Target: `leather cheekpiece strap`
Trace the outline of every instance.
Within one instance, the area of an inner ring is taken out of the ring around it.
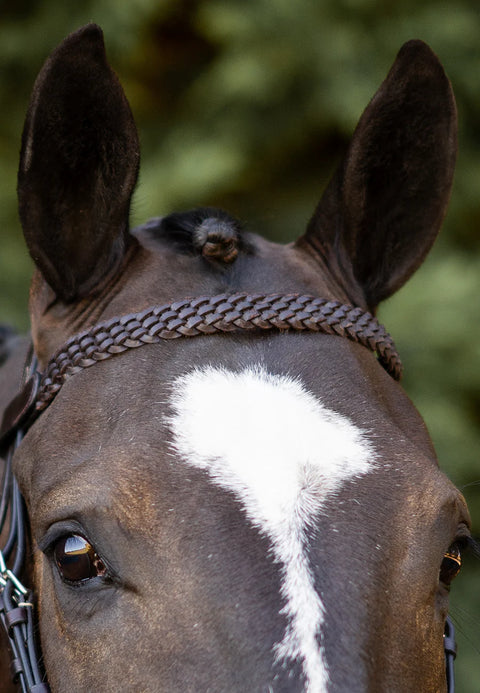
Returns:
[[[6,408],[4,414],[0,429],[0,450],[10,443],[17,430],[24,427],[35,411],[35,404],[37,396],[40,377],[38,373],[34,373],[29,379],[21,391],[14,398]]]

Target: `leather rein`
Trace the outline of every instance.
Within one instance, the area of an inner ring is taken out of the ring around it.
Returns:
[[[319,333],[342,336],[373,351],[386,371],[396,380],[401,379],[402,365],[392,338],[374,316],[363,310],[335,301],[294,294],[249,294],[241,293],[189,299],[151,308],[140,312],[102,322],[70,339],[53,357],[42,374],[38,373],[36,357],[32,350],[24,371],[22,388],[5,410],[0,432],[0,455],[5,461],[0,500],[0,537],[7,537],[0,547],[0,619],[10,644],[12,680],[19,684],[22,693],[48,693],[50,689],[45,679],[36,645],[34,595],[21,581],[27,566],[25,558],[27,542],[28,524],[24,502],[12,469],[12,457],[27,431],[45,408],[52,402],[66,380],[78,372],[99,362],[140,346],[177,338],[211,334],[238,333],[247,330],[257,334],[268,330]],[[456,653],[453,624],[447,616],[444,639],[448,693],[454,693],[454,676],[453,665]]]

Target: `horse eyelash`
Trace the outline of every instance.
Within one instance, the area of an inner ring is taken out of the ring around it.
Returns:
[[[461,544],[467,549],[469,554],[473,555],[476,558],[480,558],[480,538],[472,537],[473,536],[468,536],[461,540]]]

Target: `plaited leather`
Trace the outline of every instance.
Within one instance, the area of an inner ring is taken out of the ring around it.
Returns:
[[[293,294],[250,295],[242,293],[233,295],[222,294],[211,297],[202,297],[175,302],[103,322],[84,332],[71,338],[49,362],[41,380],[36,407],[40,411],[50,403],[68,377],[96,363],[128,350],[169,339],[250,330],[308,331],[343,336],[366,347],[376,353],[381,364],[392,377],[399,380],[402,373],[402,365],[392,338],[374,316],[358,308],[325,299]]]

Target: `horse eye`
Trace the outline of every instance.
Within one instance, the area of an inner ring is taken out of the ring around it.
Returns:
[[[447,588],[460,571],[462,562],[460,547],[456,543],[451,545],[447,552],[444,555],[440,570],[440,580]]]
[[[82,535],[68,535],[60,539],[55,543],[53,552],[54,558],[62,579],[70,583],[84,582],[95,577],[104,577],[108,574],[105,564],[99,557],[90,543]]]

